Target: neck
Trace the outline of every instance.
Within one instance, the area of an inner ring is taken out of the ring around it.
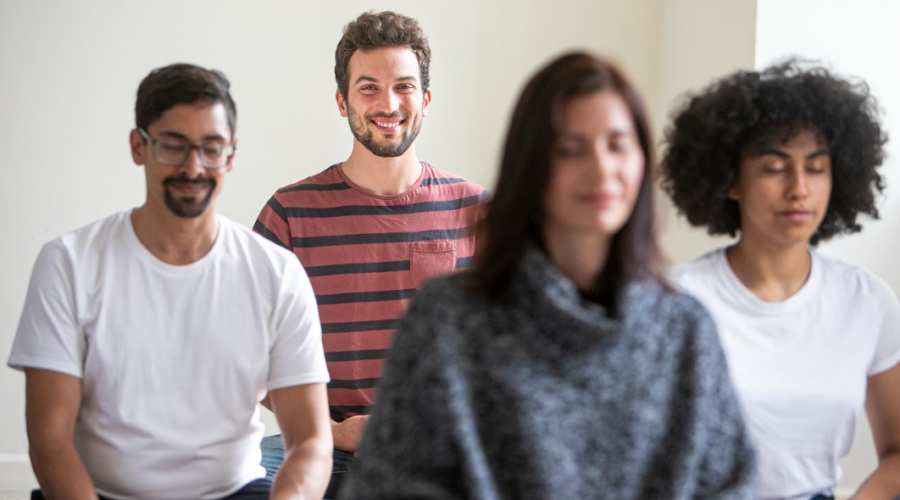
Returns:
[[[727,262],[737,277],[753,294],[765,302],[777,302],[785,300],[801,289],[808,279],[811,269],[812,258],[806,245],[781,246],[761,243],[742,237],[737,243],[726,251]]]
[[[584,292],[594,291],[597,280],[606,264],[611,243],[611,239],[607,236],[591,232],[574,232],[560,229],[546,224],[543,233],[544,241],[551,260],[563,274],[573,281],[579,289]]]
[[[422,165],[416,157],[414,143],[409,147],[403,155],[396,157],[380,157],[373,154],[355,139],[354,144],[350,157],[339,166],[347,178],[362,189],[375,195],[388,196],[402,193],[412,188],[421,175]]]
[[[131,218],[136,235],[142,245],[153,255],[160,260],[171,265],[187,265],[197,261],[209,252],[215,242],[218,231],[218,223],[215,216],[214,203],[210,205],[204,213],[194,218],[184,218],[174,215],[164,206],[161,211],[148,203],[132,211]]]

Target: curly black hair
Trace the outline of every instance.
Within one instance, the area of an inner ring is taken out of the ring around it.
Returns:
[[[879,108],[866,83],[837,77],[819,63],[793,59],[758,72],[740,71],[718,80],[699,93],[689,97],[683,106],[672,114],[672,124],[665,130],[665,150],[662,161],[662,186],[679,210],[693,226],[706,227],[709,233],[735,235],[740,229],[740,217],[737,202],[728,198],[728,192],[737,181],[740,158],[746,148],[775,142],[784,143],[801,131],[810,130],[828,144],[832,168],[832,191],[828,207],[822,222],[809,241],[813,246],[838,234],[859,232],[863,227],[856,221],[860,212],[877,219],[876,195],[884,190],[885,184],[877,169],[884,161],[887,136],[881,125]]]

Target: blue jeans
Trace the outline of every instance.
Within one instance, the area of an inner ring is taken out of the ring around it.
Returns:
[[[284,460],[284,449],[283,442],[280,435],[274,435],[263,438],[261,443],[262,459],[261,464],[266,470],[268,479],[272,479]],[[333,452],[333,462],[332,473],[324,498],[327,499],[335,499],[337,496],[354,459],[354,454],[335,449]]]

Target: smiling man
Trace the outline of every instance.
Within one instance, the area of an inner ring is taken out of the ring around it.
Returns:
[[[290,253],[214,212],[216,201],[234,161],[236,111],[225,75],[185,63],[154,70],[138,87],[135,128],[130,134],[131,158],[145,170],[146,202],[64,235],[45,245],[37,259],[9,362],[26,374],[26,417],[32,465],[42,489],[31,498],[202,499],[262,499],[271,498],[320,498],[328,480],[332,445],[325,384],[328,380],[313,292],[305,272]],[[259,464],[263,425],[259,422],[257,402],[267,396],[284,434],[289,458],[272,484]]]
[[[375,396],[374,390],[397,321],[426,278],[469,266],[476,242],[469,228],[475,219],[485,189],[419,161],[414,145],[433,96],[429,87],[430,48],[417,20],[391,12],[366,13],[347,25],[335,54],[336,101],[340,114],[347,118],[354,140],[350,158],[315,175],[278,190],[261,211],[254,230],[295,253],[309,273],[318,303],[325,351],[332,380],[328,389],[335,449],[333,476],[325,497],[333,498],[356,450]],[[277,468],[282,456],[280,438],[276,436],[264,439],[264,462],[271,475]]]

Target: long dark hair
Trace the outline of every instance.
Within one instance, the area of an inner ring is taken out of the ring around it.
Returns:
[[[652,171],[655,166],[652,139],[644,106],[635,89],[616,66],[598,57],[585,53],[577,52],[561,56],[539,71],[527,84],[515,108],[505,143],[499,179],[493,197],[477,230],[480,241],[475,257],[473,278],[475,288],[492,298],[500,298],[509,291],[514,273],[528,246],[533,242],[544,248],[541,229],[545,218],[543,199],[550,177],[553,145],[557,138],[565,105],[572,97],[610,90],[620,95],[629,107],[645,160],[643,179],[633,212],[623,228],[614,236],[607,261],[595,287],[596,291],[612,297],[628,283],[638,279],[653,279],[661,282],[661,256],[655,235]]]

